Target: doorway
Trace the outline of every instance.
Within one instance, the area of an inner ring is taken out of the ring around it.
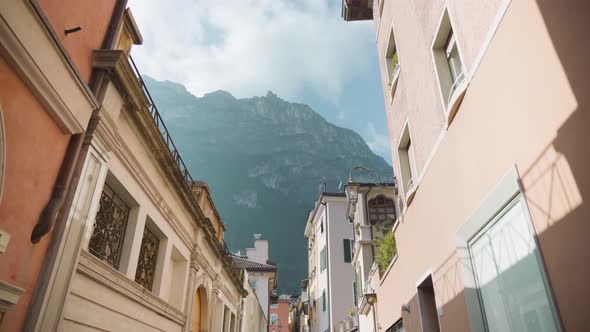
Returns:
[[[417,291],[420,317],[423,332],[440,332],[440,327],[436,305],[434,287],[433,289],[432,275],[429,274],[417,287]]]

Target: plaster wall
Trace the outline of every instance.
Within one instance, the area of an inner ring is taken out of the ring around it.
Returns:
[[[0,203],[0,228],[8,233],[11,238],[5,253],[0,254],[0,279],[21,288],[25,289],[17,305],[4,316],[2,324],[3,329],[16,331],[21,329],[38,278],[42,263],[48,247],[50,236],[43,237],[37,245],[30,242],[31,233],[37,222],[42,210],[48,202],[71,135],[63,133],[13,69],[9,65],[3,56],[0,56],[0,106],[3,112],[4,122],[6,156],[3,193]]]
[[[346,217],[346,213],[347,201],[346,197],[328,199],[327,231],[329,250],[329,266],[328,307],[330,312],[331,328],[336,329],[341,321],[347,316],[349,310],[354,308],[352,283],[354,279],[354,270],[352,264],[344,261],[344,239],[353,239],[353,229]]]
[[[270,318],[268,316],[269,312],[269,299],[270,293],[269,286],[269,277],[261,273],[251,272],[248,277],[251,282],[256,282],[256,287],[254,291],[260,303],[260,305],[267,320]]]
[[[315,298],[311,300],[315,300],[314,313],[313,315],[315,320],[311,327],[312,332],[322,332],[329,328],[329,311],[330,305],[328,285],[328,269],[321,270],[321,259],[322,249],[327,247],[326,214],[327,209],[323,205],[319,209],[314,221],[315,241],[317,248],[315,261],[317,265],[316,270]],[[322,301],[322,295],[325,290],[326,297],[326,311],[323,310]],[[321,231],[321,226],[322,222],[324,231]]]
[[[409,304],[412,312],[403,314],[406,331],[418,331],[421,323],[417,317],[416,284],[428,271],[432,271],[437,307],[441,309],[441,330],[470,331],[454,242],[457,229],[481,203],[506,172],[515,165],[518,170],[559,314],[565,330],[580,331],[590,329],[590,319],[580,311],[589,305],[590,289],[583,278],[590,272],[586,263],[590,258],[583,234],[589,234],[587,203],[590,179],[587,171],[590,161],[582,143],[588,139],[587,127],[590,122],[587,92],[590,87],[586,74],[588,50],[578,42],[590,28],[587,21],[588,4],[582,1],[553,2],[538,0],[512,0],[495,33],[489,35],[500,4],[493,1],[476,8],[474,3],[447,1],[470,81],[464,100],[448,129],[444,128],[443,113],[429,52],[437,20],[442,10],[443,1],[386,2],[380,27],[393,20],[399,47],[401,71],[397,90],[392,106],[386,100],[388,120],[394,155],[394,169],[400,169],[395,148],[405,118],[409,119],[419,174],[423,174],[415,197],[396,231],[398,259],[385,279],[376,282],[378,295],[378,315],[381,327],[385,329],[402,317],[401,304]],[[478,66],[476,53],[485,46],[487,36],[493,37]],[[379,39],[378,46],[381,58],[386,41]]]
[[[80,74],[85,81],[89,82],[92,71],[92,50],[101,48],[117,1],[113,0],[89,1],[65,0],[37,0],[38,3],[52,26],[55,33],[62,43],[76,66]],[[66,35],[65,30],[75,28],[79,26],[82,30]]]
[[[256,294],[248,282],[248,278],[245,279],[244,287],[248,293],[247,297],[244,300],[244,309],[242,317],[242,325],[240,331],[244,332],[257,331],[267,331],[267,319],[262,307]]]

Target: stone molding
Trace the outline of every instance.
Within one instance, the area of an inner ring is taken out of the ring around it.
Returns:
[[[1,280],[0,281],[0,314],[9,311],[13,306],[17,304],[19,300],[21,295],[23,294],[25,290]]]
[[[77,270],[82,274],[122,295],[127,297],[157,313],[181,325],[185,325],[186,314],[175,308],[143,287],[128,278],[117,270],[115,270],[85,250],[82,250]]]

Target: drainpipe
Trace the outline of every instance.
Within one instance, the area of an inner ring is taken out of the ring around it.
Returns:
[[[59,172],[58,177],[49,201],[43,210],[36,225],[32,231],[31,238],[31,243],[37,243],[52,230],[65,205],[69,209],[81,174],[81,168],[87,154],[89,144],[92,138],[100,116],[100,106],[93,110],[85,133],[75,134],[71,138]],[[115,6],[113,13],[102,47],[108,49],[114,48],[116,41],[116,35],[122,20],[127,3],[127,0],[118,0]],[[102,100],[106,87],[105,73],[94,71],[89,83],[90,88],[97,100]],[[29,0],[34,8],[38,11],[39,15],[44,15],[35,0]],[[47,30],[52,31],[52,26],[51,28],[44,19]],[[66,216],[62,213],[62,218]]]
[[[40,276],[44,276],[36,285],[33,298],[27,316],[34,319],[28,319],[24,331],[37,331],[39,321],[39,314],[43,309],[45,296],[53,286],[48,276],[61,267],[55,265],[61,243],[67,239],[67,226],[65,222],[72,204],[92,138],[100,117],[100,105],[98,101],[103,99],[106,88],[106,73],[94,69],[88,84],[78,76],[80,82],[91,95],[96,107],[93,111],[85,132],[72,136],[50,199],[43,211],[31,235],[31,243],[37,243],[55,227],[54,233],[40,272]],[[117,34],[120,28],[127,3],[127,0],[117,0],[105,38],[101,48],[111,49],[115,46]],[[44,14],[35,0],[28,0],[30,5],[41,19],[45,27],[62,51],[64,57],[71,62],[68,56]],[[60,303],[62,307],[65,300],[65,294],[58,294],[62,297]],[[74,65],[70,64],[75,72],[77,71]],[[77,233],[78,238],[82,235]]]

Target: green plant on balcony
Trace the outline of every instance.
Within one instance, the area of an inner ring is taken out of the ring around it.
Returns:
[[[377,250],[375,257],[375,261],[379,268],[380,272],[385,272],[397,252],[395,237],[394,232],[390,232],[382,238],[375,241],[375,243]]]
[[[391,58],[391,64],[392,74],[393,72],[399,63],[398,57],[398,53],[396,52],[394,52]]]

